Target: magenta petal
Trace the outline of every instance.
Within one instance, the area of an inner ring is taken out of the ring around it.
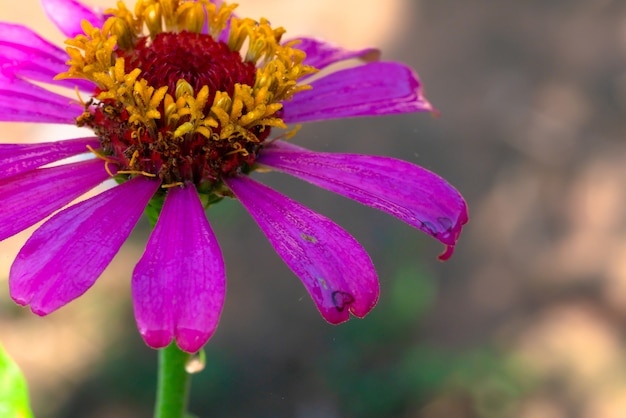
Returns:
[[[289,174],[367,205],[384,211],[436,238],[447,246],[447,250],[439,258],[446,259],[450,257],[463,226],[468,220],[467,208],[464,200],[460,193],[439,176],[419,166],[400,160],[385,157],[349,154],[323,153],[314,152],[280,141],[275,141],[261,152],[257,163]]]
[[[111,177],[105,169],[102,161],[98,159],[91,160],[48,168],[38,169],[0,180],[0,202],[2,202],[2,209],[0,213],[0,241],[5,239],[35,224]]]
[[[276,251],[296,275],[300,278],[316,304],[323,317],[331,323],[336,324],[349,320],[349,312],[359,317],[365,316],[376,304],[379,293],[379,286],[375,270],[368,255],[358,242],[343,229],[328,219],[279,193],[247,177],[241,176],[224,180],[227,185],[250,213],[265,234]]]
[[[58,28],[63,34],[70,38],[83,33],[81,26],[81,21],[86,20],[95,27],[102,27],[105,20],[102,13],[98,13],[79,2],[75,0],[41,0],[42,5],[48,17]]]
[[[39,315],[46,315],[66,304],[81,295],[90,288],[115,255],[132,230],[152,196],[159,186],[159,182],[141,177],[137,177],[89,199],[72,206],[56,214],[35,231],[22,248],[12,266],[10,272],[9,281],[11,297],[20,305],[30,305],[33,312]]]
[[[46,57],[50,60],[56,62],[62,62],[67,61],[67,54],[64,50],[49,42],[28,28],[22,25],[0,22],[0,45],[5,46],[10,46],[35,53],[41,57]]]
[[[44,123],[58,123],[75,124],[74,118],[82,113],[80,105],[72,105],[72,100],[27,82],[15,76],[8,76],[0,72],[0,121],[28,121]]]
[[[91,92],[95,87],[93,83],[86,80],[54,80],[55,76],[66,71],[68,67],[66,63],[68,59],[67,53],[62,49],[42,38],[31,30],[23,26],[0,22],[0,67],[5,75],[11,75],[66,87],[72,89],[76,86],[85,91]]]
[[[287,123],[300,123],[313,121],[351,117],[385,115],[421,111],[432,111],[433,109],[422,93],[421,84],[416,74],[408,67],[400,63],[386,62],[374,62],[367,64],[338,71],[310,83],[313,89],[300,92],[293,96],[292,100],[284,102],[284,111],[283,120]]]
[[[168,190],[163,208],[147,245],[146,251],[133,272],[132,287],[135,315],[140,333],[148,345],[154,348],[161,348],[169,345],[174,338],[181,349],[188,352],[196,352],[206,343],[216,329],[225,298],[225,269],[218,243],[208,222],[194,186],[172,188]]]
[[[87,145],[95,149],[100,147],[98,139],[93,137],[50,142],[30,144],[0,144],[0,179],[16,175],[28,171],[32,170],[43,165],[82,153],[88,152]]]
[[[306,56],[304,64],[312,66],[320,70],[328,66],[341,61],[357,58],[365,62],[370,62],[377,61],[380,57],[380,50],[373,48],[369,48],[355,51],[347,50],[338,46],[318,39],[303,37],[304,38],[292,39],[283,43],[287,44],[296,40],[299,41],[294,47],[305,52]]]

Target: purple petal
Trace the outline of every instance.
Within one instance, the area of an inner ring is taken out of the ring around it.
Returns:
[[[294,47],[305,52],[306,56],[304,63],[320,70],[328,66],[341,61],[357,58],[365,62],[369,62],[378,61],[380,57],[380,50],[373,48],[369,48],[355,51],[347,50],[338,46],[318,39],[303,37],[304,38],[292,39],[283,43],[293,42],[295,40],[300,41]]]
[[[322,153],[314,152],[280,141],[275,141],[263,150],[258,159],[257,163],[289,174],[321,187],[345,196],[368,206],[382,210],[423,231],[447,245],[447,250],[438,258],[445,259],[450,257],[463,226],[468,220],[467,208],[464,200],[457,190],[440,177],[425,169],[401,160],[384,157],[350,154]]]
[[[96,159],[75,163],[30,171],[0,181],[0,202],[2,202],[2,211],[0,211],[0,241],[5,239],[35,224],[111,177],[105,169],[103,161]]]
[[[28,51],[34,51],[41,56],[46,56],[50,61],[62,62],[66,61],[68,57],[65,51],[41,37],[30,29],[22,25],[0,22],[0,44]]]
[[[79,34],[83,33],[81,26],[81,21],[86,20],[95,27],[102,27],[104,23],[105,19],[102,13],[98,13],[76,0],[41,0],[42,5],[48,17],[57,27],[60,31],[68,37],[72,38]]]
[[[0,144],[0,179],[13,176],[42,166],[46,164],[89,151],[87,147],[99,148],[99,142],[97,138],[93,137],[60,141],[30,144]]]
[[[82,113],[81,105],[72,103],[71,99],[54,93],[13,76],[8,76],[0,72],[0,121],[25,121],[45,123],[56,123],[75,124],[74,118]]]
[[[65,51],[44,39],[29,29],[23,26],[0,22],[0,66],[5,75],[15,75],[25,78],[70,88],[77,86],[82,90],[90,92],[94,90],[94,84],[85,80],[54,80],[55,76],[67,70],[68,55]]]
[[[386,62],[375,62],[338,71],[310,83],[313,88],[296,94],[291,101],[284,102],[284,113],[282,117],[286,123],[300,123],[321,120],[363,116],[372,116],[413,112],[420,111],[433,111],[432,107],[423,95],[420,82],[416,74],[408,67],[400,63]]]
[[[328,219],[279,193],[247,177],[242,176],[225,179],[227,185],[250,213],[265,234],[276,251],[290,268],[303,282],[324,318],[331,323],[336,324],[349,320],[349,312],[359,317],[365,316],[377,303],[379,288],[376,272],[368,255],[356,240],[340,227]]]
[[[161,348],[169,345],[174,337],[180,349],[189,352],[196,352],[206,343],[216,329],[225,298],[225,267],[217,241],[209,224],[194,186],[170,188],[166,196],[164,206],[147,245],[146,251],[133,272],[132,287],[135,315],[140,333],[148,345],[154,348]]]
[[[10,271],[9,281],[11,297],[20,305],[30,305],[33,312],[39,315],[46,315],[75,299],[87,291],[110,262],[130,233],[152,196],[159,186],[159,182],[141,177],[136,178],[68,208],[56,214],[37,229],[21,249]]]

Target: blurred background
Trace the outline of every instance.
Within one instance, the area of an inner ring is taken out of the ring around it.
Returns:
[[[471,218],[451,260],[441,264],[435,257],[444,249],[436,241],[388,216],[285,176],[265,173],[256,177],[329,217],[350,231],[368,250],[378,270],[382,288],[380,303],[368,317],[333,327],[324,321],[297,278],[286,268],[245,211],[233,200],[209,208],[208,215],[220,242],[228,269],[228,295],[218,331],[207,346],[207,368],[193,378],[190,410],[200,417],[403,418],[622,418],[626,416],[626,66],[626,2],[614,0],[493,1],[475,0],[471,2],[402,0],[316,0],[241,0],[239,14],[270,19],[293,35],[315,35],[352,48],[375,46],[383,49],[383,59],[405,61],[419,72],[429,98],[442,115],[419,114],[315,123],[305,126],[293,141],[315,150],[387,155],[407,160],[439,173],[457,187],[467,199]],[[0,243],[0,341],[26,373],[36,416],[43,418],[151,417],[156,373],[156,353],[144,345],[135,328],[130,297],[130,274],[149,236],[147,222],[142,222],[109,268],[84,297],[43,319],[9,300],[7,278],[10,265],[28,232]],[[0,20],[25,23],[61,45],[63,38],[45,18],[37,0],[0,3]],[[1,124],[2,142],[60,139],[76,135],[65,127]],[[101,0],[87,3],[109,6],[114,2]]]

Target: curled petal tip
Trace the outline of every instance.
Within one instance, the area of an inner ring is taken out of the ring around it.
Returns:
[[[157,349],[163,348],[168,346],[171,342],[173,337],[169,331],[165,330],[141,330],[140,333],[146,344],[152,348]]]
[[[453,255],[455,246],[453,245],[447,245],[446,248],[443,253],[440,254],[437,258],[441,261],[445,261],[447,260]]]
[[[338,325],[348,321],[350,319],[350,315],[349,314],[343,315],[335,315],[331,316],[322,314],[323,317],[329,324],[334,325]]]
[[[188,353],[197,353],[206,343],[210,336],[205,332],[192,329],[178,329],[176,337],[173,336],[169,330],[144,330],[140,331],[142,337],[148,346],[154,349],[159,349],[167,347],[174,340],[180,349]]]
[[[352,295],[346,294],[351,299],[345,300],[341,300],[338,305],[335,297],[333,296],[333,302],[334,306],[330,307],[326,306],[325,309],[319,309],[322,316],[327,322],[333,325],[338,325],[347,321],[350,319],[350,313],[354,313],[354,308],[353,304],[355,301]],[[345,293],[343,292],[333,292],[333,295],[337,293]]]
[[[47,310],[35,307],[31,307],[31,311],[35,314],[41,317],[48,315],[50,312]]]
[[[310,151],[281,141],[274,141],[256,161],[261,165],[289,174],[377,209],[384,211],[432,236],[450,248],[442,254],[441,259],[449,258],[465,224],[468,220],[467,206],[461,194],[441,177],[423,168],[405,161],[384,157],[353,154],[322,153]]]
[[[351,314],[358,318],[363,318],[375,307],[377,300],[377,293],[373,301],[364,306],[362,301],[357,302],[355,298],[350,294],[343,292],[333,292],[333,301],[334,305],[333,309],[322,311],[322,315],[326,321],[333,325],[338,325],[347,321],[351,318],[350,314]]]
[[[47,309],[44,307],[36,304],[32,304],[32,298],[19,298],[12,295],[11,297],[16,304],[26,307],[30,304],[30,308],[31,312],[32,312],[38,316],[42,317],[47,315],[54,311],[54,309]]]
[[[351,314],[359,318],[364,318],[374,308],[378,301],[379,291],[377,283],[376,286],[360,289],[357,295],[349,291],[335,291],[331,293],[330,301],[331,305],[320,311],[326,321],[334,325],[340,324],[349,320]]]
[[[469,219],[466,205],[464,205],[459,217],[455,225],[450,228],[448,233],[451,239],[443,241],[447,244],[443,253],[438,256],[439,261],[446,261],[453,255],[456,243],[460,237],[462,230],[463,226],[468,223]],[[452,242],[449,244],[445,241]]]
[[[354,309],[350,308],[350,312],[356,317],[361,319],[365,317],[375,307],[377,303],[377,299],[376,299],[367,310],[361,310],[361,311]]]
[[[199,351],[206,343],[209,340],[210,336],[207,332],[191,329],[179,328],[177,331],[176,342],[179,348],[184,351],[190,353],[195,353]]]
[[[11,294],[11,297],[13,301],[17,304],[21,306],[27,306],[30,301],[29,299],[20,297],[13,294]]]

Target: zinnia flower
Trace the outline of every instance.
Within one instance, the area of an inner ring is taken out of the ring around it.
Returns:
[[[9,280],[11,298],[40,315],[47,315],[86,292],[114,257],[144,211],[159,215],[144,252],[132,275],[132,295],[138,329],[149,347],[161,348],[175,341],[182,350],[195,353],[210,338],[217,325],[225,297],[225,268],[219,247],[205,214],[205,208],[225,197],[237,198],[256,221],[280,257],[302,281],[324,318],[334,324],[365,315],[375,306],[379,292],[377,276],[368,254],[348,233],[328,219],[248,177],[256,169],[281,171],[388,213],[438,239],[447,246],[440,258],[449,258],[468,215],[462,196],[439,176],[410,163],[385,157],[314,152],[286,142],[295,131],[287,127],[319,120],[433,110],[424,97],[416,74],[402,63],[378,62],[376,49],[351,51],[311,38],[283,40],[284,29],[271,27],[268,21],[240,18],[233,14],[235,6],[216,0],[138,0],[132,12],[121,2],[100,14],[75,0],[41,0],[49,17],[68,38],[66,52],[23,26],[0,22],[0,120],[68,124],[92,129],[93,136],[35,144],[0,144],[0,241],[48,217],[23,246],[11,268]],[[64,209],[70,202],[111,177],[119,184],[99,194]],[[354,57],[363,59],[360,65],[312,78],[317,71]],[[73,88],[78,95],[68,98],[41,86]],[[81,154],[92,157],[75,162],[59,161]]]

